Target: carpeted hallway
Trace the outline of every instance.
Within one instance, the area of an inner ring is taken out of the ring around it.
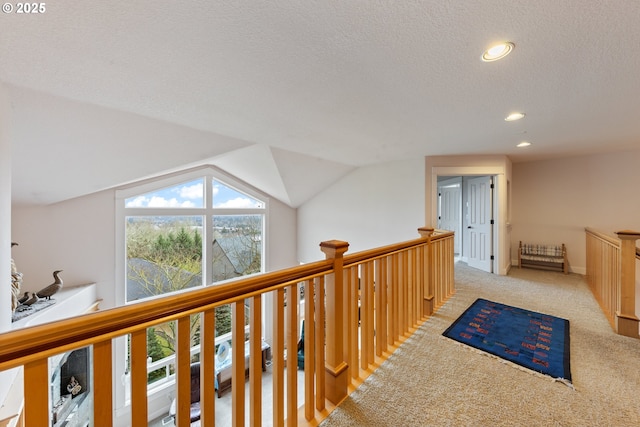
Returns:
[[[640,426],[640,341],[615,335],[592,295],[583,277],[579,275],[513,268],[508,276],[490,275],[457,262],[455,271],[456,294],[432,317],[423,325],[322,423],[321,427],[352,426]],[[572,387],[503,363],[498,359],[482,355],[440,335],[478,297],[564,318],[570,321]]]

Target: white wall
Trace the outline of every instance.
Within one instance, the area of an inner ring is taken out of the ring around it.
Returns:
[[[640,230],[640,200],[638,188],[637,173],[640,162],[640,150],[623,152],[513,164],[512,207],[512,258],[517,258],[517,246],[519,241],[534,243],[566,243],[571,271],[584,274],[586,269],[585,227],[592,227],[606,233],[612,233],[623,229]]]
[[[0,308],[0,333],[9,330],[11,326],[11,283],[8,279],[12,273],[10,265],[11,253],[10,243],[12,239],[11,232],[11,142],[9,138],[9,126],[10,108],[4,85],[0,82],[0,276],[7,279],[0,281],[0,300],[3,304]],[[15,373],[9,372],[0,372],[0,402],[4,402]]]
[[[269,217],[270,219],[266,233],[267,233],[268,245],[266,257],[266,264],[268,272],[290,267],[296,265],[298,261],[296,240],[297,230],[297,210],[290,207],[279,201],[272,198],[269,202]]]
[[[47,206],[14,208],[12,226],[14,239],[20,246],[14,248],[14,258],[23,276],[23,289],[30,291],[36,291],[53,282],[52,271],[61,269],[65,288],[95,282],[97,286],[98,297],[103,299],[102,307],[112,307],[114,303],[115,263],[114,255],[115,227],[114,191],[104,191],[83,197]]]
[[[298,247],[301,262],[309,262],[325,258],[319,247],[320,242],[333,239],[347,241],[350,245],[348,254],[367,249],[419,237],[418,228],[424,226],[424,161],[422,157],[414,160],[392,162],[359,168],[346,176],[298,208]]]
[[[0,277],[10,278],[11,272],[10,262],[11,256],[11,247],[10,242],[12,241],[11,230],[11,143],[9,135],[9,125],[10,109],[4,86],[0,82]],[[0,310],[0,332],[10,329],[11,325],[11,282],[8,280],[3,280],[0,285],[0,300],[4,303]]]

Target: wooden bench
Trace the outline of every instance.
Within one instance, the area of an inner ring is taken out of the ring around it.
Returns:
[[[564,244],[557,245],[523,244],[521,240],[519,243],[518,258],[519,268],[525,267],[542,269],[547,270],[560,271],[568,275],[568,265],[566,252],[566,248]]]

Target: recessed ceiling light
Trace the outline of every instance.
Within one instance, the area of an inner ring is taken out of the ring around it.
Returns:
[[[515,112],[510,114],[503,120],[508,121],[514,121],[519,120],[525,117],[525,113],[517,112]]]
[[[531,143],[526,141],[523,141],[518,144],[517,143],[517,147],[521,148],[523,147],[527,147],[531,145]]]
[[[481,57],[483,61],[488,62],[499,60],[507,55],[512,51],[515,46],[514,43],[508,42],[503,42],[493,46],[483,53],[482,57]]]

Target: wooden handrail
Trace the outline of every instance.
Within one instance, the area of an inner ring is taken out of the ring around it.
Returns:
[[[601,240],[607,241],[609,243],[615,246],[619,246],[620,244],[620,240],[613,234],[607,234],[605,233],[589,227],[585,227],[585,232],[592,235],[597,238]]]
[[[0,370],[12,368],[38,358],[51,356],[72,347],[80,347],[97,337],[105,339],[123,335],[143,325],[151,326],[189,314],[197,313],[207,308],[242,299],[261,293],[285,287],[290,283],[299,281],[306,277],[324,273],[330,270],[333,264],[329,261],[324,260],[273,272],[257,275],[219,285],[205,287],[128,305],[86,314],[52,323],[42,324],[0,334]]]
[[[69,346],[80,347],[83,342],[97,337],[108,338],[128,333],[131,328],[136,328],[143,324],[151,326],[191,313],[196,313],[209,306],[214,306],[284,287],[293,282],[300,281],[307,277],[325,273],[331,269],[332,263],[329,259],[315,262],[273,272],[247,277],[220,285],[216,285],[161,297],[155,299],[90,313],[59,321],[54,324],[42,324],[0,334],[0,370],[16,367],[36,358],[47,357],[58,353]],[[424,243],[425,237],[413,240],[389,245],[344,256],[345,266],[399,251]],[[433,240],[445,238],[449,234],[441,234],[433,237]]]

